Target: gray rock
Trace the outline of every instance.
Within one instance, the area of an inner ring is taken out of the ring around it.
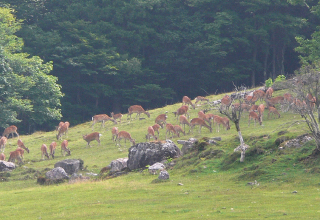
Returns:
[[[168,158],[176,158],[181,156],[181,152],[179,148],[170,140],[166,140],[166,142],[156,142],[140,143],[135,145],[130,148],[129,149],[129,153],[128,158],[127,165],[130,170],[136,170],[134,169],[144,168],[148,165],[152,165],[157,162],[160,162]]]
[[[162,163],[157,162],[157,163],[154,164],[148,168],[150,174],[155,174],[153,175],[157,174],[157,172],[162,170],[165,169],[165,165]]]
[[[299,148],[301,147],[306,143],[312,140],[313,138],[310,136],[306,134],[307,135],[302,135],[297,137],[294,139],[293,139],[286,141],[281,144],[280,143],[279,149],[290,148]]]
[[[46,178],[52,180],[58,180],[69,179],[68,175],[67,174],[64,169],[60,167],[57,167],[51,170],[46,173]]]
[[[198,140],[194,138],[190,138],[188,141],[184,141],[184,143],[181,142],[183,141],[181,141],[177,143],[182,143],[183,145],[181,149],[182,154],[184,155],[190,152],[194,146],[195,144]]]
[[[128,158],[119,158],[117,159],[112,161],[108,167],[110,167],[110,172],[113,173],[121,171],[125,169],[126,167],[127,169],[127,164]]]
[[[79,169],[82,169],[83,162],[81,160],[73,159],[67,159],[56,163],[54,166],[56,169],[56,167],[60,167],[64,169],[67,174],[72,175],[74,173],[78,172]]]
[[[159,175],[158,178],[158,179],[165,180],[169,179],[169,174],[166,170],[162,170]]]
[[[0,160],[0,172],[6,171],[10,171],[16,168],[16,165],[14,163]]]

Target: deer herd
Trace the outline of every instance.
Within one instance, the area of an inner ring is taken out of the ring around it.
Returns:
[[[198,133],[201,133],[202,126],[212,132],[214,125],[216,126],[216,132],[220,132],[220,124],[227,130],[231,129],[228,117],[224,117],[211,113],[207,113],[207,109],[198,111],[198,117],[190,119],[189,106],[194,110],[204,102],[208,103],[210,99],[200,96],[196,96],[194,105],[188,96],[184,96],[182,100],[182,106],[173,112],[175,118],[178,124],[172,124],[167,122],[168,116],[168,112],[158,115],[155,119],[155,124],[146,126],[147,133],[145,136],[146,141],[150,141],[151,138],[158,142],[161,128],[166,130],[165,138],[180,137],[181,134],[186,135],[186,124],[189,128],[189,133],[194,133],[194,128],[198,125]],[[255,127],[257,122],[262,126],[264,110],[268,108],[268,120],[271,113],[273,117],[281,118],[281,116],[275,105],[286,103],[302,107],[308,105],[314,109],[316,98],[309,93],[306,98],[307,101],[302,101],[294,98],[291,94],[287,93],[282,96],[273,97],[273,90],[271,87],[265,91],[261,90],[257,90],[243,97],[243,103],[233,103],[234,100],[229,95],[225,95],[221,100],[220,111],[232,109],[238,111],[248,111],[248,125],[249,127],[252,119]],[[5,156],[4,152],[9,136],[14,137],[15,134],[18,138],[16,151],[10,152],[8,162],[15,162],[15,160],[21,163],[23,159],[24,151],[30,152],[19,137],[16,126],[12,125],[5,129],[0,140],[0,160],[5,160]],[[110,117],[106,114],[100,114],[92,116],[92,122],[91,127],[93,132],[95,123],[100,122],[103,129],[106,121],[110,121],[116,124],[120,123],[123,116],[121,113],[114,114],[112,111]],[[119,131],[118,127],[111,128],[112,141],[119,146],[119,150],[121,150],[120,140],[128,141],[135,146],[136,140],[131,137],[131,134],[126,131]],[[55,159],[55,151],[57,147],[57,143],[53,140],[48,149],[46,144],[42,144],[41,149],[40,147],[42,160],[50,158]],[[138,105],[133,105],[128,108],[127,119],[131,119],[132,114],[136,112],[136,120],[143,113],[150,119],[150,113],[144,110],[142,106]],[[62,137],[67,135],[70,124],[69,122],[60,122],[56,129],[57,132],[56,137],[57,141],[62,140]],[[87,146],[91,147],[90,142],[96,140],[100,146],[100,137],[103,135],[97,131],[92,133],[83,135],[83,140],[87,141]],[[72,154],[68,146],[68,140],[61,141],[61,153],[63,156]],[[260,105],[256,105],[257,101],[260,101]]]

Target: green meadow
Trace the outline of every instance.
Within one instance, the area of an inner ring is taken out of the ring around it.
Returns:
[[[94,130],[102,134],[100,147],[96,141],[91,142],[91,147],[87,147],[82,135],[92,133],[91,121],[75,126],[71,124],[67,136],[62,136],[69,141],[71,156],[64,157],[60,152],[61,140],[57,141],[58,145],[55,159],[41,159],[40,147],[44,142],[48,147],[52,141],[56,141],[56,131],[46,132],[39,131],[33,134],[19,137],[30,150],[29,154],[25,152],[24,162],[13,171],[0,173],[0,210],[2,219],[319,219],[320,211],[320,171],[319,158],[309,158],[315,147],[314,141],[308,142],[300,148],[279,149],[279,140],[292,138],[309,132],[299,115],[291,112],[281,113],[281,119],[267,118],[269,110],[265,109],[263,126],[252,123],[248,127],[248,112],[243,113],[240,125],[245,142],[251,147],[246,153],[245,162],[239,163],[240,153],[232,151],[239,145],[238,136],[233,123],[228,131],[222,128],[218,134],[214,126],[212,134],[204,127],[199,135],[198,128],[194,129],[194,134],[189,133],[172,139],[178,147],[177,140],[186,140],[192,137],[200,139],[204,137],[222,137],[217,145],[208,145],[203,150],[195,151],[176,159],[176,165],[168,170],[170,177],[168,181],[155,181],[158,176],[149,174],[147,170],[136,170],[115,178],[107,178],[106,174],[94,176],[89,180],[47,185],[37,185],[37,177],[44,176],[47,171],[53,168],[55,163],[64,159],[82,159],[84,163],[83,175],[88,176],[92,173],[98,173],[114,159],[127,157],[130,142],[120,148],[112,141],[111,128],[115,125],[108,121],[103,129],[99,123],[94,126]],[[181,102],[161,108],[149,110],[151,117],[142,114],[143,120],[135,119],[135,113],[129,121],[125,113],[120,124],[116,125],[120,130],[128,131],[137,143],[144,142],[148,126],[153,125],[156,117],[168,111],[168,123],[179,124],[173,113],[180,107]],[[18,137],[9,138],[5,151],[6,157],[9,158],[9,152],[16,149]],[[199,110],[207,109],[211,107],[204,104],[189,110],[190,119],[196,117]],[[219,99],[225,94],[207,96],[211,101]],[[165,129],[160,129],[160,140],[165,140]],[[274,95],[282,95],[285,91],[277,91]],[[217,110],[211,110],[210,113],[219,114]],[[247,184],[255,181],[259,184]]]

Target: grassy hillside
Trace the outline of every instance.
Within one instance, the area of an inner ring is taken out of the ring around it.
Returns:
[[[218,134],[214,128],[212,134],[204,127],[201,134],[195,129],[194,134],[188,134],[179,138],[172,138],[175,143],[179,139],[210,137],[223,137],[218,146],[208,146],[202,151],[192,153],[178,159],[175,167],[169,171],[170,181],[160,183],[153,183],[157,176],[151,175],[144,171],[136,171],[113,179],[103,180],[94,177],[89,181],[45,186],[41,186],[36,183],[37,176],[42,175],[57,162],[66,158],[83,159],[85,169],[82,174],[99,173],[100,169],[115,159],[128,156],[129,142],[121,152],[111,139],[111,129],[114,125],[108,121],[104,129],[97,123],[93,129],[102,133],[100,147],[97,142],[91,142],[92,148],[87,147],[82,135],[91,133],[91,121],[80,125],[70,127],[67,138],[72,155],[64,158],[60,153],[61,140],[57,142],[59,146],[57,150],[55,159],[41,160],[40,146],[44,143],[48,146],[55,140],[56,131],[48,132],[37,132],[32,135],[20,137],[30,150],[30,154],[25,153],[24,163],[11,173],[0,173],[2,179],[0,193],[1,200],[0,209],[3,219],[145,219],[221,219],[225,218],[258,219],[266,218],[275,219],[317,219],[320,211],[317,204],[320,198],[319,159],[306,159],[315,147],[314,142],[309,142],[301,148],[279,150],[277,139],[281,137],[291,138],[309,132],[303,122],[289,127],[287,123],[301,119],[299,115],[288,112],[281,114],[281,119],[267,119],[266,109],[263,125],[254,127],[253,122],[248,128],[248,113],[245,113],[240,124],[245,141],[251,148],[247,151],[245,163],[239,163],[240,153],[234,153],[233,149],[239,145],[237,133],[233,124],[228,132],[222,128]],[[181,103],[150,110],[151,117],[140,120],[127,121],[127,114],[123,118],[122,123],[116,126],[121,130],[129,131],[136,142],[144,142],[148,126],[153,125],[155,117],[168,111],[168,122],[178,124],[173,112],[180,107]],[[10,138],[5,151],[8,159],[9,152],[16,149],[17,138]],[[197,112],[209,106],[199,106],[194,110],[190,110],[190,118],[197,117]],[[211,100],[220,99],[224,94],[207,97]],[[160,133],[160,139],[165,140],[165,128]],[[248,185],[256,179],[259,185]],[[282,95],[285,91],[278,91],[275,95]],[[218,115],[218,111],[209,111]]]

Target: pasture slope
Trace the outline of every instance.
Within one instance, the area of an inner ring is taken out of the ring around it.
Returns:
[[[299,115],[289,112],[281,113],[281,119],[267,119],[268,110],[265,110],[263,125],[254,127],[253,122],[248,128],[248,113],[244,113],[240,124],[245,141],[251,148],[247,151],[245,163],[239,163],[240,154],[232,151],[239,143],[237,133],[233,124],[228,132],[222,128],[218,134],[214,128],[212,134],[204,127],[200,135],[196,128],[194,134],[171,139],[177,144],[178,139],[210,137],[223,137],[219,145],[206,146],[204,150],[186,155],[176,160],[176,166],[169,170],[170,180],[163,182],[156,182],[157,176],[149,174],[146,170],[138,170],[113,179],[104,179],[105,176],[93,178],[89,181],[48,185],[40,185],[36,183],[37,176],[42,175],[57,162],[66,158],[82,159],[84,163],[83,175],[90,173],[97,173],[114,159],[126,157],[130,142],[122,152],[113,144],[111,134],[112,122],[107,122],[105,128],[101,128],[99,123],[93,129],[101,133],[101,145],[94,141],[91,144],[92,148],[87,147],[82,135],[91,133],[91,121],[80,125],[70,127],[67,137],[63,136],[62,140],[68,139],[71,156],[63,157],[60,152],[61,140],[57,141],[58,145],[55,159],[41,160],[40,146],[45,143],[48,147],[52,141],[56,141],[56,131],[48,132],[37,132],[31,135],[19,137],[30,150],[29,154],[25,153],[23,164],[10,173],[1,173],[0,202],[1,219],[318,219],[320,214],[319,202],[320,198],[319,158],[308,158],[315,147],[314,142],[310,141],[302,147],[279,150],[277,138],[281,137],[292,138],[308,132],[306,125],[302,122],[289,126],[292,120],[301,120]],[[130,132],[137,143],[145,141],[148,126],[153,125],[156,117],[168,111],[168,122],[178,124],[173,112],[180,108],[181,102],[161,108],[150,110],[151,117],[144,120],[136,120],[128,121],[126,113],[117,128]],[[15,150],[18,137],[8,139],[5,154],[9,158],[9,152]],[[196,117],[199,110],[209,107],[204,105],[190,110],[190,119]],[[224,94],[208,96],[211,101],[222,98]],[[165,139],[165,129],[160,130],[160,140]],[[277,91],[274,95],[281,95],[285,91]],[[256,180],[258,184],[251,185],[247,184]],[[217,110],[212,110],[211,113],[218,114]]]

